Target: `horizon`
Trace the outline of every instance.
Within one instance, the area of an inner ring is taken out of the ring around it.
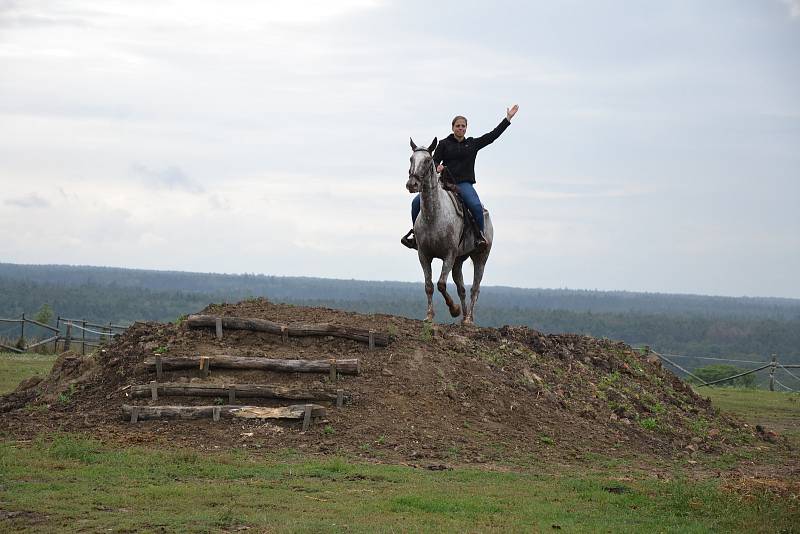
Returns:
[[[199,275],[226,276],[250,276],[284,278],[306,278],[333,281],[378,283],[415,284],[422,285],[423,281],[409,281],[384,279],[338,278],[318,276],[292,275],[279,275],[266,273],[248,272],[210,272],[167,269],[149,269],[133,267],[124,267],[105,265],[71,264],[32,264],[5,262],[0,262],[0,265],[9,265],[27,267],[59,267],[128,270],[162,273],[173,273]],[[780,300],[800,302],[800,298],[760,295],[721,295],[690,293],[670,293],[621,289],[576,288],[572,287],[529,287],[495,284],[486,285],[482,284],[481,288],[492,288],[531,291],[563,291],[609,293],[624,293],[638,295],[648,295],[686,297],[698,297],[727,299]],[[447,284],[452,285],[452,279]]]
[[[477,190],[492,216],[496,236],[483,281],[486,286],[613,288],[597,290],[717,296],[761,295],[767,298],[800,298],[800,150],[800,0],[676,2],[642,5],[619,0],[477,4],[384,0],[310,1],[302,4],[168,0],[152,5],[91,0],[0,3],[0,221],[4,260],[23,264],[82,263],[185,272],[257,272],[336,279],[422,281],[417,255],[398,243],[410,226],[410,196],[406,190],[410,136],[420,143],[448,136],[453,115],[469,117],[467,136],[478,136],[495,128],[513,103],[521,106],[510,127],[476,159]]]

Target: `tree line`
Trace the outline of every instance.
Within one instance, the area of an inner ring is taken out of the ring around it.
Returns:
[[[695,357],[717,357],[766,361],[774,352],[784,363],[800,363],[800,299],[708,297],[704,296],[547,289],[521,289],[489,286],[483,288],[475,319],[483,326],[525,325],[546,333],[576,333],[622,340],[634,345],[648,345],[661,352],[669,352]],[[171,321],[182,315],[197,312],[212,302],[236,302],[247,298],[262,296],[274,301],[310,306],[322,306],[366,313],[381,313],[423,319],[425,311],[422,283],[383,282],[255,275],[235,275],[169,272],[93,267],[0,265],[0,317],[17,317],[24,312],[32,317],[46,304],[62,317],[81,318],[96,322],[125,324],[138,320]],[[450,321],[443,304],[437,301],[438,320]],[[690,359],[680,362],[691,369],[703,365],[703,361]]]

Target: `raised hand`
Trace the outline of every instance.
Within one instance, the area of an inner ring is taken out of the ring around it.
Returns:
[[[511,108],[507,108],[507,119],[510,121],[514,116],[517,112],[519,108],[519,106],[515,104]]]

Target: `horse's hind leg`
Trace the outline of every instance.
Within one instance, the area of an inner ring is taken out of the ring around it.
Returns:
[[[471,293],[471,300],[469,308],[465,313],[464,324],[474,324],[474,310],[480,291],[480,285],[484,271],[486,258],[484,256],[483,261],[473,261],[474,273],[474,278],[470,293]]]
[[[442,271],[438,282],[437,287],[443,296],[446,304],[452,317],[458,317],[461,313],[461,307],[455,303],[448,293],[446,283],[450,273],[453,268],[455,258],[450,257],[443,260]]]
[[[427,311],[425,321],[433,321],[434,315],[433,301],[432,298],[434,290],[433,288],[431,259],[428,258],[419,253],[419,260],[423,270],[425,282],[425,290],[427,298]]]
[[[464,285],[462,268],[463,266],[464,260],[457,259],[452,270],[452,276],[457,289],[461,304],[461,310],[465,318],[468,311],[466,303],[466,290]]]

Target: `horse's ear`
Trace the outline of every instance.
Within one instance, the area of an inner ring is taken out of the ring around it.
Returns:
[[[432,142],[430,146],[428,147],[428,151],[429,153],[433,153],[438,143],[438,139],[435,137]]]
[[[412,149],[412,150],[416,150],[417,146],[414,142],[412,138],[410,138],[410,145]]]

